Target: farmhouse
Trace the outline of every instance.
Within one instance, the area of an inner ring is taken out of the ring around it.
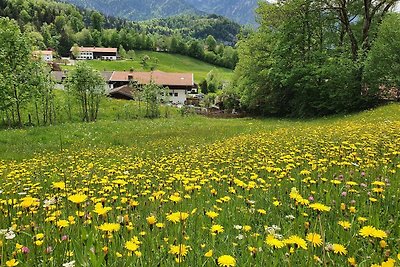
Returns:
[[[124,72],[114,71],[112,74],[108,82],[110,91],[110,95],[120,98],[133,98],[132,94],[129,95],[129,91],[128,85],[133,85],[139,88],[142,86],[153,82],[158,85],[164,87],[168,87],[169,91],[169,96],[161,96],[160,98],[165,101],[175,104],[185,104],[189,93],[196,87],[194,82],[193,73],[168,73],[159,71],[147,72]]]
[[[90,47],[81,47],[75,46],[70,49],[71,54],[71,58],[73,58],[79,60],[91,60],[95,59],[108,60],[116,60],[118,56],[117,49],[118,48],[112,48]]]
[[[36,50],[38,51],[33,51],[32,53],[34,57],[39,58],[46,62],[52,62],[53,60],[53,51],[49,50]]]
[[[136,89],[141,90],[141,87],[152,82],[162,87],[168,87],[168,96],[160,95],[160,99],[163,101],[178,105],[188,104],[188,95],[194,91],[197,86],[194,82],[193,73],[168,73],[159,71],[147,72],[133,72],[111,71],[100,72],[105,82],[105,89],[109,96],[114,98],[130,100],[135,98],[133,93]],[[69,73],[60,71],[53,71],[52,74],[56,83],[56,88],[60,89],[64,89],[64,81]]]

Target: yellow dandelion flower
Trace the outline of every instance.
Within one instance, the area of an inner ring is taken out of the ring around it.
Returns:
[[[346,230],[347,230],[351,227],[351,223],[347,221],[339,221],[338,224],[344,228]]]
[[[36,246],[41,246],[42,245],[44,241],[42,240],[37,240],[34,242]]]
[[[272,204],[277,207],[281,205],[281,202],[277,200],[275,200]]]
[[[391,258],[390,258],[386,261],[382,262],[381,267],[394,267],[395,265],[395,260]]]
[[[348,257],[348,262],[350,265],[351,266],[357,266],[357,265],[356,261],[354,257],[350,257],[349,259]]]
[[[229,255],[223,255],[219,257],[218,257],[217,261],[219,266],[224,267],[232,267],[236,266],[236,262],[235,258]]]
[[[317,247],[322,246],[323,242],[323,241],[320,234],[314,233],[309,233],[308,235],[307,233],[306,240],[308,241],[315,247]]]
[[[268,246],[270,246],[274,248],[283,248],[285,245],[286,244],[282,241],[276,238],[272,235],[268,235],[265,242]]]
[[[357,220],[358,222],[362,223],[367,221],[368,219],[364,217],[358,217]]]
[[[347,250],[343,245],[339,244],[333,244],[332,247],[333,252],[336,254],[345,255],[347,254]]]
[[[262,209],[257,209],[257,212],[262,215],[263,215],[267,214],[266,210]]]
[[[78,204],[86,201],[87,200],[87,196],[83,194],[76,194],[69,196],[68,199],[69,200],[74,203]]]
[[[100,203],[97,203],[95,206],[94,212],[98,214],[99,215],[105,215],[107,212],[112,210],[112,208],[110,207],[102,207],[104,206]]]
[[[62,181],[58,182],[53,182],[52,184],[53,188],[58,189],[65,189],[65,183]]]
[[[16,259],[12,259],[8,261],[6,261],[6,266],[9,267],[13,267],[18,265],[19,263]]]
[[[156,217],[154,216],[150,216],[146,218],[147,223],[150,225],[154,225],[157,221]]]
[[[243,226],[242,230],[243,228],[243,231],[247,232],[251,231],[252,227],[248,225],[244,225],[246,226]]]
[[[310,204],[309,207],[316,211],[326,212],[330,211],[331,207],[325,205],[320,203],[312,203],[314,204]]]
[[[159,228],[164,228],[165,226],[165,224],[163,223],[156,223],[156,227]]]
[[[44,238],[44,234],[43,233],[39,233],[35,235],[35,238],[38,239],[43,239]]]
[[[105,223],[98,227],[99,230],[106,232],[115,232],[120,230],[120,224],[116,223]]]
[[[132,252],[136,251],[139,247],[139,246],[140,245],[135,242],[131,240],[130,241],[126,241],[125,244],[125,248],[130,251]]]
[[[22,208],[28,208],[32,206],[36,206],[40,203],[38,203],[39,199],[30,197],[24,197],[22,200],[21,204],[20,204]]]
[[[189,216],[189,214],[185,212],[175,212],[167,215],[167,220],[172,222],[175,223],[179,222],[180,221],[185,221]]]
[[[69,222],[66,220],[58,220],[56,223],[56,225],[60,228],[64,228],[69,226]]]
[[[208,257],[212,257],[213,253],[213,250],[210,250],[204,254],[204,256],[210,258]]]
[[[360,235],[366,238],[369,237],[373,237],[382,239],[387,237],[387,235],[385,231],[374,228],[376,227],[370,226],[365,226],[361,228],[359,232]]]
[[[223,226],[219,225],[212,225],[211,230],[210,228],[211,233],[216,234],[224,232],[224,230]]]
[[[168,198],[173,202],[176,203],[180,201],[181,201],[182,198],[181,197],[176,195],[173,195]]]
[[[206,214],[209,218],[214,219],[219,216],[219,213],[213,211],[210,211],[206,212]]]
[[[284,243],[288,244],[292,244],[296,245],[300,248],[307,250],[307,245],[306,241],[302,238],[296,235],[293,235],[283,241]]]
[[[170,245],[170,248],[169,253],[180,257],[185,257],[187,255],[188,251],[190,248],[189,246],[182,244],[178,245]]]

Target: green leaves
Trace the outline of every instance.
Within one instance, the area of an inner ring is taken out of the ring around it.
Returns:
[[[83,121],[88,122],[95,121],[97,118],[101,97],[105,95],[105,82],[103,78],[99,72],[93,69],[84,62],[79,62],[76,69],[72,70],[68,77],[67,82],[67,88],[70,93],[74,95],[79,102],[81,107],[81,116]]]

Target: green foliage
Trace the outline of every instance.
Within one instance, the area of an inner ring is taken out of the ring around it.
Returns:
[[[258,30],[248,35],[244,35],[239,43],[239,62],[236,68],[234,84],[237,91],[241,96],[241,104],[246,110],[259,114],[304,117],[355,111],[376,104],[374,100],[364,93],[364,86],[362,82],[362,75],[365,63],[365,57],[369,52],[369,42],[374,36],[373,32],[381,17],[385,16],[387,9],[378,8],[384,6],[388,8],[393,5],[393,1],[382,1],[380,6],[366,5],[364,13],[358,11],[355,4],[360,5],[366,4],[360,1],[346,1],[338,3],[328,3],[328,10],[323,2],[311,0],[292,0],[273,4],[260,4],[258,11],[261,25]],[[347,16],[359,17],[358,21],[352,22]]]
[[[96,31],[101,31],[103,29],[104,21],[104,16],[98,12],[93,12],[91,16],[91,22],[93,29],[98,30]]]
[[[37,47],[42,49],[53,48],[62,56],[69,56],[71,47],[76,43],[80,46],[87,46],[122,47],[125,51],[134,50],[157,50],[191,56],[223,67],[234,68],[238,58],[222,54],[217,54],[205,57],[205,47],[203,39],[211,35],[220,42],[231,45],[235,43],[237,34],[240,30],[240,26],[224,18],[216,16],[201,17],[188,15],[177,18],[171,18],[138,23],[105,16],[96,11],[80,9],[68,4],[41,0],[37,1],[31,0],[22,1],[16,0],[10,0],[3,4],[5,8],[1,10],[1,14],[17,20],[22,30],[29,33],[35,40]],[[193,44],[191,51],[187,48]],[[225,47],[221,43],[218,47]]]
[[[99,72],[93,69],[84,62],[80,62],[74,70],[69,73],[66,85],[68,92],[76,97],[80,104],[81,110],[81,117],[82,121],[89,122],[94,121],[97,119],[101,97],[103,97],[105,93],[105,83],[103,78]]]
[[[142,90],[143,98],[146,104],[146,111],[145,116],[148,118],[156,118],[160,117],[160,98],[162,90],[159,86],[152,81],[148,84],[143,86]]]
[[[400,99],[400,53],[399,49],[400,45],[400,15],[397,13],[393,13],[386,17],[380,27],[378,35],[372,46],[371,50],[367,58],[364,76],[364,80],[368,88],[367,94],[373,96],[377,94],[383,94],[383,97]]]
[[[15,21],[10,20],[7,18],[0,18],[0,106],[0,110],[7,119],[8,125],[16,124],[21,127],[23,123],[23,110],[31,99],[38,95],[42,87],[48,88],[46,83],[48,79],[43,77],[43,73],[44,69],[40,62],[33,60],[32,53],[32,43],[28,36],[20,31],[18,26]]]

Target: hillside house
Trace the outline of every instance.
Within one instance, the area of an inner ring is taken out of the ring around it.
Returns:
[[[112,48],[90,47],[72,47],[70,50],[71,54],[71,58],[73,58],[79,60],[91,60],[95,59],[108,60],[117,60],[118,55],[117,48]]]
[[[108,82],[111,96],[115,95],[121,97],[122,95],[125,100],[128,97],[133,98],[132,94],[130,97],[127,89],[127,85],[134,85],[139,88],[144,85],[148,84],[152,81],[156,84],[160,86],[169,88],[169,96],[160,95],[160,100],[167,101],[173,104],[181,105],[185,104],[189,93],[196,87],[192,73],[168,73],[159,71],[147,72],[124,72],[114,71],[112,74]]]
[[[52,62],[53,60],[53,51],[49,50],[36,50],[38,51],[33,51],[32,53],[34,57],[43,60],[45,62]]]
[[[105,90],[110,97],[129,100],[134,98],[134,90],[139,89],[143,86],[150,83],[152,81],[156,84],[162,87],[168,87],[169,96],[160,95],[160,99],[164,102],[168,102],[173,104],[180,105],[187,104],[188,100],[192,95],[188,95],[195,90],[197,86],[194,82],[193,73],[168,73],[159,71],[147,72],[133,72],[111,71],[100,72],[105,82]],[[68,73],[60,71],[53,71],[52,73],[53,77],[56,82],[56,89],[64,89],[64,82],[67,77]]]

